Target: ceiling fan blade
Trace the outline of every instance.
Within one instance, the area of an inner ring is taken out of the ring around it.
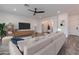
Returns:
[[[25,4],[23,5],[29,7],[29,5],[27,4]]]
[[[33,10],[29,9],[28,8],[29,11],[34,12]]]
[[[38,11],[35,13],[45,13],[45,11]]]

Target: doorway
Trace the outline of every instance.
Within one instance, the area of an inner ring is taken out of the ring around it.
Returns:
[[[48,33],[53,32],[53,25],[51,21],[49,20],[44,20],[46,21],[42,21],[42,32],[44,33]]]

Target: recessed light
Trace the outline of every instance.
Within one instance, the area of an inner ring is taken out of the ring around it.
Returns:
[[[14,8],[13,11],[16,11],[16,8]]]

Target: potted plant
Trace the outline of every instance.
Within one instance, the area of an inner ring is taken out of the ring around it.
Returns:
[[[5,28],[4,30],[5,27],[5,23],[1,23],[3,24],[0,24],[0,37],[1,41],[2,39],[5,34]]]

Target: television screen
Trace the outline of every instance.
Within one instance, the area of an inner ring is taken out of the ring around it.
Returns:
[[[19,29],[30,29],[30,23],[19,23]]]

